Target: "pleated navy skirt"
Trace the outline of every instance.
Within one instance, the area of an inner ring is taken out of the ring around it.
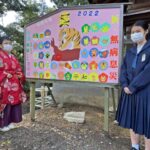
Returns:
[[[131,129],[137,134],[143,135],[149,139],[150,139],[150,86],[148,86],[142,90],[139,91],[134,94],[130,95],[127,95],[123,90],[122,92],[119,103],[118,108],[116,115],[116,120],[118,121],[118,125],[125,128]]]

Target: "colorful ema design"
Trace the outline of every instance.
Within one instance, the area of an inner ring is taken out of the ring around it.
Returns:
[[[72,74],[69,72],[68,71],[65,75],[65,80],[71,80],[72,78]]]
[[[38,33],[38,32],[33,34],[32,38],[35,40],[36,39],[44,39],[46,36],[46,38],[51,36],[51,31],[48,29],[46,29],[44,33]]]
[[[89,45],[90,41],[90,37],[88,36],[84,36],[81,41],[82,45],[85,46]]]
[[[102,70],[107,70],[108,68],[108,62],[104,60],[100,62],[99,65],[99,69]]]
[[[108,57],[109,51],[104,49],[104,50],[99,51],[99,54],[100,58],[104,58]]]
[[[83,58],[88,58],[89,53],[87,49],[83,49],[82,51],[81,49],[80,56]]]
[[[111,28],[111,24],[106,22],[105,22],[101,24],[99,22],[95,22],[90,25],[88,24],[84,24],[81,28],[82,33],[86,34],[90,32],[90,31],[95,33],[101,31],[99,32],[105,33],[109,32]],[[116,18],[113,18],[113,22],[115,22],[114,19]]]
[[[50,37],[51,33],[51,32],[48,28],[44,33],[45,37]]]
[[[118,83],[118,72],[120,64],[119,60],[121,48],[120,31],[122,14],[120,14],[120,8],[112,8],[110,9],[95,8],[89,9],[80,8],[72,9],[64,9],[56,12],[49,15],[46,15],[44,19],[36,22],[26,27],[25,32],[26,32],[25,36],[25,46],[26,76],[30,78],[53,80],[75,81],[94,82],[105,84],[110,83]]]
[[[106,36],[102,36],[100,37],[96,36],[90,37],[86,35],[87,36],[83,36],[81,40],[81,44],[84,46],[101,46],[103,48],[107,47],[111,44],[115,44],[119,42],[119,40],[118,35],[114,35],[110,36],[111,37],[104,35]]]
[[[34,78],[47,79],[54,79],[59,78],[61,80],[67,80],[82,81],[89,81],[94,82],[107,83],[109,79],[114,80],[115,80],[119,77],[118,76],[117,72],[110,72],[109,74],[102,72],[104,73],[99,74],[96,72],[92,72],[88,74],[86,73],[72,72],[74,73],[68,72],[64,73],[63,71],[58,72],[57,74],[53,74],[48,70],[49,71],[41,72],[34,72],[33,74]]]
[[[99,81],[102,83],[106,83],[108,79],[108,75],[105,73],[103,73],[99,75]]]
[[[88,68],[88,62],[84,61],[85,62],[81,62],[81,69],[83,70],[87,70]]]
[[[119,53],[119,52],[118,48],[107,49],[103,49],[93,48],[89,50],[87,49],[85,49],[81,50],[80,57],[86,59],[90,57],[91,59],[91,57],[94,58],[98,56],[101,58],[107,58],[108,56],[111,57],[118,57]]]
[[[82,33],[86,33],[85,34],[89,33],[90,29],[90,26],[87,24],[86,24],[82,26]]]
[[[99,52],[97,48],[92,48],[89,53],[90,56],[93,57],[97,57]]]
[[[98,32],[99,31],[101,26],[100,25],[98,22],[96,22],[92,24],[91,27],[91,31],[94,32]]]
[[[100,45],[103,47],[105,47],[109,45],[110,44],[110,40],[109,36],[102,36],[100,39]]]
[[[72,64],[73,69],[79,69],[80,67],[80,62],[78,61],[73,61]]]

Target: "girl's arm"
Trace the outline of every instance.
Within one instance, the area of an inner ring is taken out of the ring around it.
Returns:
[[[2,81],[6,78],[7,78],[7,74],[6,74],[4,65],[3,58],[4,57],[0,56],[0,85]]]
[[[127,53],[126,56],[125,56],[121,67],[120,74],[120,80],[119,78],[122,88],[127,87],[128,87],[128,83],[127,74],[127,62],[126,64],[127,60],[126,62],[127,58]]]
[[[136,92],[138,90],[143,88],[149,84],[150,84],[150,60],[146,65],[143,71],[133,79],[131,83],[130,83],[128,88],[129,88],[132,93]]]

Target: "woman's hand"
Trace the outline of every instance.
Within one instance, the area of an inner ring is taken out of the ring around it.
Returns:
[[[18,79],[22,78],[22,75],[17,75]]]
[[[12,74],[8,73],[7,74],[7,78],[12,78]]]
[[[4,73],[7,77],[8,78],[12,78],[12,74],[9,73],[4,71]]]
[[[21,79],[23,76],[21,72],[16,72],[15,76],[19,79]]]
[[[132,93],[127,86],[126,88],[125,86],[124,91],[127,95],[128,94],[132,94]]]

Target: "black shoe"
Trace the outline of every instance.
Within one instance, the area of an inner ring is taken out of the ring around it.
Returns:
[[[131,150],[138,150],[136,148],[132,147]],[[139,150],[140,150],[140,149],[139,148]]]

